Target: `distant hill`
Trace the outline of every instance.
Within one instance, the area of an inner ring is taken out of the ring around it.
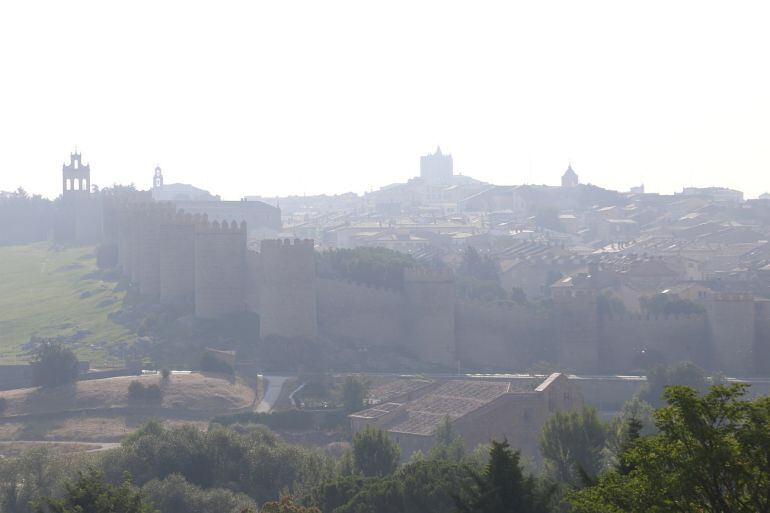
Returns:
[[[110,320],[108,315],[120,310],[126,292],[115,290],[117,282],[104,280],[96,266],[95,249],[91,247],[56,249],[49,243],[37,243],[33,245],[0,247],[0,363],[13,363],[27,360],[35,345],[29,343],[32,336],[45,337],[60,336],[65,338],[64,343],[73,349],[80,359],[92,361],[92,365],[99,365],[108,357],[107,346],[136,338],[129,329]]]

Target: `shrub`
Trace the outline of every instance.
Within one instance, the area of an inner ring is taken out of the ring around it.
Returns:
[[[0,397],[0,415],[2,415],[5,411],[7,407],[7,402],[6,398],[2,397]]]
[[[367,384],[362,378],[354,376],[347,376],[343,384],[341,392],[341,398],[344,408],[347,413],[351,413],[362,410],[364,407],[368,392],[368,388]]]
[[[400,447],[393,442],[385,431],[371,426],[366,426],[364,430],[357,432],[353,438],[353,460],[355,470],[365,476],[385,476],[394,472],[398,466],[400,454]]]
[[[162,399],[162,391],[158,384],[151,384],[146,387],[144,391],[144,396],[145,402],[159,403]]]
[[[161,370],[161,375],[164,380],[165,380],[169,379],[171,372],[168,368],[165,368]]]
[[[35,357],[31,364],[33,367],[33,385],[49,388],[75,382],[79,373],[79,367],[77,358],[71,350],[62,346],[60,343],[50,340],[45,340],[39,347]]]
[[[134,380],[129,384],[128,391],[128,395],[129,401],[139,403],[159,403],[162,399],[162,391],[158,384],[151,384],[147,386],[143,385],[139,380]]]
[[[130,382],[128,389],[128,394],[129,400],[134,401],[141,401],[144,396],[144,392],[145,388],[143,384],[136,380]]]
[[[235,373],[233,367],[226,362],[219,359],[209,352],[204,352],[201,358],[200,365],[200,370],[208,372],[221,373],[231,375]]]

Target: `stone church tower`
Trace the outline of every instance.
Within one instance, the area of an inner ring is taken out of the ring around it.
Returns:
[[[90,176],[90,167],[88,164],[82,165],[81,154],[77,152],[70,154],[70,163],[62,165],[62,197],[64,201],[73,201],[74,199],[89,195],[91,187]]]
[[[70,162],[62,164],[62,193],[54,231],[54,239],[60,243],[74,243],[78,244],[99,242],[102,236],[102,211],[100,197],[91,193],[91,184],[90,165],[83,164],[81,154],[76,151],[70,154]]]

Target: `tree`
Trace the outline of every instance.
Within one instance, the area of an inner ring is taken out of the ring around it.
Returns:
[[[77,458],[70,454],[66,458],[55,454],[51,449],[41,446],[24,452],[16,458],[0,458],[0,510],[4,513],[29,513],[31,503],[38,500],[42,497],[52,495],[60,489],[62,481],[69,475]]]
[[[472,485],[468,470],[468,464],[444,460],[423,461],[406,464],[390,476],[366,478],[361,476],[346,476],[327,481],[313,490],[310,502],[322,510],[337,513],[447,513],[453,511],[454,505],[453,495],[459,490]]]
[[[44,340],[38,348],[35,358],[31,363],[33,367],[33,384],[46,388],[54,387],[75,382],[79,373],[79,367],[77,358],[71,350],[52,340]]]
[[[770,432],[770,397],[761,397],[752,401],[741,399],[747,389],[745,385],[735,384],[730,386],[716,385],[705,396],[690,387],[675,386],[666,388],[664,395],[667,405],[657,410],[654,415],[658,434],[635,439],[620,457],[623,468],[602,474],[595,485],[570,494],[569,500],[576,513],[659,512],[701,513],[706,512],[733,513],[754,513],[770,511]]]
[[[466,457],[466,451],[463,439],[460,435],[454,432],[449,416],[446,416],[435,432],[436,443],[430,450],[428,454],[429,460],[446,460],[460,462]]]
[[[597,296],[597,313],[601,316],[616,316],[626,314],[626,309],[625,305],[621,299],[610,291],[606,291]]]
[[[458,294],[462,297],[483,301],[492,301],[505,300],[507,296],[505,291],[500,285],[497,280],[485,280],[479,279],[473,276],[461,275],[456,276],[456,289]]]
[[[708,388],[709,383],[704,370],[690,362],[680,362],[676,364],[668,366],[662,365],[657,365],[647,372],[647,382],[640,392],[639,397],[643,400],[656,407],[662,405],[662,395],[665,387],[675,385],[689,386],[699,392],[705,392]]]
[[[165,513],[181,512],[188,513],[240,513],[244,511],[256,511],[256,506],[253,500],[243,494],[238,494],[226,489],[218,488],[208,488],[204,489],[187,482],[180,474],[173,474],[162,480],[154,480],[147,483],[142,487],[142,492],[146,497],[148,501]]]
[[[366,397],[367,397],[368,389],[366,381],[360,377],[354,376],[347,376],[342,386],[341,394],[341,398],[344,410],[348,413],[359,411],[364,408]]]
[[[527,299],[526,294],[523,288],[515,286],[511,290],[510,295],[510,299],[515,302],[519,304],[527,304]]]
[[[490,450],[488,463],[481,473],[471,472],[474,484],[455,496],[456,507],[460,512],[467,513],[546,513],[550,511],[555,489],[551,486],[546,486],[539,482],[531,475],[525,476],[520,463],[520,455],[518,451],[512,451],[507,441],[499,442],[493,440]]]
[[[318,253],[318,275],[324,277],[349,280],[364,284],[395,289],[403,289],[403,277],[405,268],[417,266],[417,262],[409,255],[385,248],[373,247],[360,247],[352,249],[339,249]]]
[[[102,475],[93,468],[85,472],[78,472],[78,479],[74,482],[66,483],[64,497],[60,499],[55,499],[48,497],[41,500],[35,508],[35,513],[153,513],[152,508],[144,502],[141,493],[135,490],[127,479],[119,486],[114,486],[105,482]]]
[[[487,281],[491,281],[497,283],[499,279],[497,264],[492,258],[487,255],[481,255],[475,247],[471,246],[467,246],[464,252],[462,261],[458,269],[458,273],[465,276],[472,277],[478,280]]]
[[[651,315],[661,315],[665,316],[672,315],[685,315],[700,314],[704,312],[703,306],[693,301],[685,299],[680,299],[677,295],[659,293],[652,296],[645,296],[640,298],[640,307],[647,313]]]
[[[365,429],[356,433],[353,439],[353,455],[354,469],[365,476],[384,476],[393,473],[399,465],[400,448],[393,442],[385,431],[368,425]]]
[[[262,513],[321,513],[321,511],[314,507],[306,507],[294,504],[288,496],[284,496],[278,501],[270,502],[263,504],[259,511]]]
[[[581,485],[585,477],[592,478],[599,474],[603,461],[602,453],[607,437],[607,428],[599,419],[596,409],[591,407],[584,407],[580,410],[575,410],[567,412],[557,412],[545,422],[540,439],[540,446],[546,468],[556,480],[574,486]]]

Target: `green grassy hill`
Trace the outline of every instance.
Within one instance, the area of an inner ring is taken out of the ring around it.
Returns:
[[[23,246],[0,247],[0,363],[18,363],[29,359],[29,341],[31,336],[54,336],[61,335],[75,338],[69,345],[81,359],[90,360],[94,366],[103,363],[108,357],[106,348],[118,342],[135,338],[127,328],[111,321],[107,316],[120,309],[126,292],[114,291],[116,283],[100,279],[97,271],[94,247],[54,249],[49,242]]]

